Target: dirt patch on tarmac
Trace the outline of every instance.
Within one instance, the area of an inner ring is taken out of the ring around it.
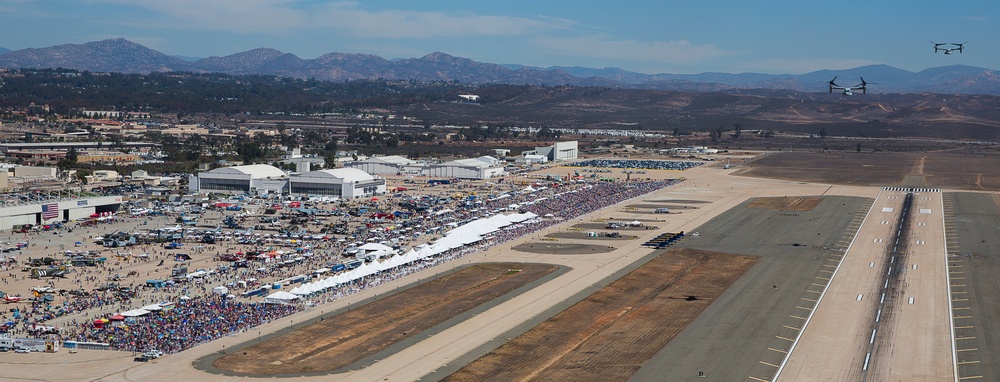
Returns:
[[[625,381],[701,313],[704,309],[757,261],[757,257],[735,255],[689,249],[672,249],[534,328],[452,374],[444,381]]]
[[[747,205],[747,208],[756,208],[780,210],[803,211],[810,211],[816,207],[823,200],[819,198],[785,197],[762,197],[760,198],[755,198],[752,202]]]
[[[511,249],[522,252],[544,254],[584,254],[605,253],[613,251],[617,248],[613,246],[566,243],[550,242],[531,242],[515,246]]]
[[[243,349],[239,352],[222,356],[213,362],[213,366],[226,371],[255,375],[281,375],[330,371],[345,367],[480,305],[501,296],[557,270],[556,266],[545,264],[491,263],[474,265],[396,294],[391,295],[362,306]]]

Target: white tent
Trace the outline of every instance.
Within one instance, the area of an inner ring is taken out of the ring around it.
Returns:
[[[286,292],[282,291],[278,291],[269,295],[265,297],[264,302],[269,303],[289,304],[300,298],[299,296]]]
[[[379,243],[368,243],[359,247],[359,249],[367,251],[391,251],[393,248]]]
[[[129,317],[137,317],[146,315],[150,313],[150,311],[143,309],[139,308],[141,309],[136,309],[121,313],[122,316]]]
[[[151,312],[154,311],[159,311],[163,309],[161,305],[157,304],[152,304],[143,307],[140,309],[146,310]]]

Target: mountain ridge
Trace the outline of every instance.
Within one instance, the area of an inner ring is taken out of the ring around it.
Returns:
[[[459,81],[464,83],[483,84],[505,83],[510,84],[595,86],[667,90],[718,91],[745,89],[786,89],[795,91],[820,92],[826,89],[825,83],[835,77],[840,85],[849,86],[859,83],[862,76],[871,84],[870,91],[888,93],[918,93],[923,92],[1000,95],[1000,71],[957,64],[912,72],[882,64],[839,70],[820,70],[802,74],[722,73],[674,74],[667,73],[645,74],[613,67],[591,68],[576,66],[554,66],[546,68],[512,64],[497,64],[481,62],[440,52],[434,52],[421,57],[388,60],[373,54],[331,52],[312,59],[306,59],[271,48],[258,48],[223,56],[214,56],[197,59],[171,56],[122,38],[117,38],[77,44],[66,44],[43,48],[33,48],[5,51],[0,47],[0,68],[66,68],[99,72],[141,73],[181,71],[208,73],[273,75],[334,81],[377,79],[437,81]]]

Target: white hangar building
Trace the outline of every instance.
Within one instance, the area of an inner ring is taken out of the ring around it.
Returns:
[[[428,165],[423,171],[423,175],[430,177],[441,177],[467,179],[487,179],[495,177],[505,176],[504,163],[495,158],[487,156],[483,156],[477,158],[463,159]]]
[[[523,151],[521,155],[539,155],[547,157],[549,161],[563,161],[577,159],[578,155],[578,141],[567,141],[563,142],[556,142],[551,146],[537,147],[533,150]]]
[[[406,172],[419,171],[421,166],[419,162],[400,156],[383,156],[381,157],[373,157],[363,160],[349,162],[344,164],[344,167],[349,168],[357,169],[373,175],[397,175]]]
[[[337,168],[308,172],[289,179],[291,194],[303,196],[333,196],[350,199],[386,194],[386,179],[376,178],[364,171],[353,168]]]
[[[190,182],[191,186],[197,184],[197,188],[192,187],[191,191],[233,193],[259,194],[274,193],[281,193],[287,187],[289,176],[283,171],[273,166],[264,164],[248,165],[218,168],[201,173],[197,176],[197,182]]]
[[[113,213],[118,211],[122,202],[122,196],[100,196],[96,197],[56,198],[45,200],[22,201],[6,204],[0,208],[0,229],[9,229],[27,224],[37,225],[63,221],[70,221],[89,217],[94,214]]]

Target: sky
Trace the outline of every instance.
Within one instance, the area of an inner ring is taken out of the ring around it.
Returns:
[[[618,2],[583,0],[507,0],[503,1],[397,0],[363,1],[288,0],[0,0],[0,47],[12,50],[124,38],[167,54],[188,57],[224,56],[257,48],[273,48],[308,60],[332,52],[376,54],[388,59],[418,57],[437,51],[482,62],[548,67],[552,66],[615,67],[643,73],[737,73],[800,74],[822,69],[844,69],[873,64],[884,64],[911,71],[956,64],[1000,70],[1000,0],[946,2],[921,0],[845,1],[834,2],[770,0],[766,1],[710,0],[687,1],[635,0]],[[968,42],[964,54],[934,54],[931,42]]]

